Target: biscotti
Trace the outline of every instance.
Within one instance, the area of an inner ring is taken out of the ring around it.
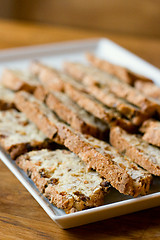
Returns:
[[[57,92],[53,91],[49,92],[45,90],[46,89],[41,86],[35,90],[34,95],[40,100],[45,102],[48,107],[52,110],[64,121],[71,125],[74,129],[83,133],[92,135],[101,139],[107,139],[108,137],[109,129],[108,125],[104,123],[87,112],[82,108],[74,102],[65,94],[61,92]]]
[[[25,113],[29,119],[35,123],[39,128],[40,129],[45,133],[47,137],[51,138],[55,135],[57,134],[57,130],[56,125],[58,120],[57,116],[53,113],[40,101],[30,94],[26,92],[22,91],[15,93],[15,98],[14,100],[15,104],[19,110]]]
[[[113,93],[110,92],[108,88],[100,88],[94,85],[92,85],[87,88],[87,90],[88,92],[101,102],[107,106],[115,109],[118,111],[127,118],[131,120],[135,125],[140,125],[145,119],[149,118],[149,116],[148,114],[143,112],[137,107],[133,105],[132,105],[123,99],[121,98],[116,97]]]
[[[121,156],[115,149],[105,142],[102,141],[87,135],[81,135],[83,134],[73,132],[71,129],[62,124],[61,123],[58,127],[59,130],[58,133],[62,143],[72,151],[78,155],[81,159],[87,163],[88,167],[94,169],[109,182],[110,182],[112,186],[116,188],[120,192],[126,194],[131,195],[135,197],[141,194],[146,194],[149,189],[151,181],[151,174],[137,167],[138,166],[131,162],[131,160],[126,157]]]
[[[160,104],[159,104],[155,101],[154,100],[149,98],[140,92],[138,90],[127,84],[118,80],[118,79],[114,77],[110,78],[106,73],[99,70],[91,66],[87,66],[83,64],[66,62],[64,66],[66,71],[78,80],[82,81],[85,84],[89,86],[93,85],[97,85],[102,88],[107,87],[113,93],[118,97],[122,98],[126,100],[130,103],[140,108],[141,111],[149,115],[153,114],[160,109]]]
[[[43,150],[38,151],[33,151],[19,157],[16,161],[19,166],[28,174],[35,183],[39,189],[49,200],[52,203],[59,208],[63,209],[67,213],[79,211],[84,209],[98,206],[103,204],[104,200],[104,194],[108,189],[109,183],[104,181],[99,175],[98,173],[92,170],[88,171],[83,161],[73,153],[69,151],[65,150],[57,150],[53,151]]]
[[[52,90],[57,91],[61,91],[65,92],[68,96],[82,108],[83,108],[88,112],[93,115],[97,118],[103,121],[108,124],[118,124],[122,127],[129,131],[133,131],[135,128],[134,124],[129,121],[121,116],[118,112],[105,106],[99,102],[93,97],[89,95],[86,91],[85,87],[81,83],[77,82],[73,79],[60,71],[53,69],[39,63],[35,63],[39,65],[38,66],[39,72],[36,74],[39,74],[40,81],[44,84],[46,89],[48,89],[48,91]],[[41,96],[41,100],[43,100],[43,96]]]
[[[160,160],[159,155],[160,157],[160,152],[159,148],[150,145],[139,136],[133,135],[135,134],[130,134],[125,131],[119,127],[114,127],[111,129],[110,136],[110,140],[111,144],[115,147],[122,153],[126,155],[131,158],[132,161],[137,163],[140,166],[147,170],[151,173],[155,175],[160,176]]]
[[[153,83],[148,82],[136,81],[134,85],[136,89],[137,89],[141,92],[145,94],[147,96],[160,100],[160,88]]]
[[[14,93],[1,85],[0,86],[0,110],[5,110],[10,109],[15,107],[14,104],[14,100],[13,102],[14,97]]]
[[[22,71],[7,69],[6,68],[3,72],[2,77],[2,82],[4,86],[14,91],[23,90],[30,92],[33,92],[38,85],[39,85],[39,81],[33,76],[29,74]]]
[[[46,138],[43,133],[39,131],[37,127],[26,118],[24,114],[13,109],[5,111],[0,111],[0,144],[10,155],[12,159],[27,151],[32,149],[37,148],[45,147],[47,143],[45,139],[47,139]]]
[[[122,81],[127,83],[133,85],[134,81],[135,83],[137,79],[142,81],[143,82],[151,82],[153,81],[145,77],[138,74],[136,74],[125,68],[111,63],[106,60],[104,60],[100,59],[95,56],[91,54],[87,54],[86,56],[89,62],[95,66],[96,67],[114,76],[115,76]]]
[[[110,125],[119,125],[125,129],[129,131],[133,131],[135,130],[135,126],[129,120],[122,117],[118,112],[113,109],[109,108],[105,106],[101,103],[99,102],[93,97],[79,90],[70,84],[66,84],[65,87],[65,93],[74,101],[80,106],[92,114],[96,117],[100,119]]]
[[[80,90],[85,91],[85,87],[81,84],[77,82],[73,79],[62,72],[55,69],[47,66],[39,62],[33,62],[30,67],[31,73],[38,77],[42,84],[49,90],[62,91],[63,93],[66,82],[67,83],[69,83],[73,85]]]
[[[59,143],[63,145],[76,154],[85,162],[86,162],[89,168],[93,168],[95,170],[110,183],[114,187],[122,193],[132,195],[136,195],[134,187],[133,180],[130,175],[126,171],[126,170],[113,161],[112,152],[106,154],[106,153],[101,150],[101,146],[97,146],[88,140],[84,135],[58,120],[54,118],[57,117],[46,107],[43,105],[31,95],[25,92],[20,92],[16,94],[15,101],[17,108],[24,112],[30,120],[34,121],[41,130],[50,138],[54,141]],[[49,129],[53,125],[56,130],[56,135],[49,132],[44,129]],[[37,114],[32,115],[33,109],[37,108]],[[45,120],[43,123],[43,118]]]
[[[143,139],[144,140],[153,145],[160,147],[160,121],[158,121],[153,119],[149,119],[145,121],[144,122],[141,127],[140,130],[143,134],[144,132]]]

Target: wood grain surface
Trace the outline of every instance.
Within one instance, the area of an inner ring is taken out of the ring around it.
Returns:
[[[155,208],[106,220],[71,229],[65,230],[60,229],[48,216],[44,211],[17,179],[0,160],[0,240],[24,239],[28,240],[33,239],[37,240],[42,239],[65,240],[90,239],[94,240],[105,239],[121,240],[130,239],[139,239],[148,240],[153,239],[157,240],[160,239],[160,207]],[[108,37],[123,46],[155,65],[159,67],[160,43],[158,40],[154,39],[127,37],[124,35],[111,35],[106,33],[101,34],[99,33],[79,30],[68,28],[53,27],[42,25],[35,25],[26,23],[10,22],[0,20],[0,49],[30,45],[69,40],[82,39],[94,37]]]

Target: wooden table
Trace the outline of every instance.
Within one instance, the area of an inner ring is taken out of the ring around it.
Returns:
[[[21,239],[32,239],[36,240],[43,239],[65,240],[69,239],[73,240],[80,239],[115,239],[142,239],[146,240],[155,239],[160,239],[160,207],[158,207],[143,211],[91,224],[71,229],[65,230],[60,229],[48,216],[17,179],[7,168],[1,161],[0,163],[0,240]],[[15,22],[9,22],[0,20],[0,49],[22,46],[69,40],[82,39],[94,37],[107,37],[135,53],[160,68],[160,63],[159,59],[160,53],[160,41],[157,39],[151,39],[121,35],[117,35],[101,32],[92,32],[81,30],[62,27],[58,27]]]

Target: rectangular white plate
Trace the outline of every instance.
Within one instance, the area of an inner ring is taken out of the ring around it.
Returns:
[[[160,85],[160,73],[159,69],[155,67],[114,43],[107,39],[91,39],[93,40],[88,40],[69,42],[50,44],[32,47],[27,47],[0,51],[0,75],[5,67],[21,69],[27,69],[31,60],[37,59],[47,64],[57,68],[61,68],[64,61],[66,60],[73,61],[86,62],[85,57],[85,52],[93,52],[98,56],[120,65],[125,66],[133,71],[150,78]],[[106,197],[104,206],[94,208],[75,213],[67,214],[50,204],[48,200],[41,195],[31,180],[26,175],[23,171],[19,169],[6,153],[0,150],[0,157],[2,160],[37,201],[51,218],[62,228],[69,228],[81,225],[130,213],[160,205],[160,178],[155,177],[150,191],[148,195],[135,198],[124,195],[113,189]]]

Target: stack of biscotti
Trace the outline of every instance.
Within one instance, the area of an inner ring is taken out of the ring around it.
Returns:
[[[129,131],[135,130],[135,125],[130,121],[126,118],[124,118],[120,112],[113,108],[108,107],[86,92],[86,86],[78,82],[71,77],[68,76],[61,71],[56,70],[52,68],[48,68],[48,67],[37,62],[32,64],[34,65],[31,68],[33,74],[38,74],[40,80],[45,87],[46,91],[58,91],[65,92],[65,94],[69,96],[69,98],[82,108],[86,110],[88,112],[107,124],[112,125],[118,124]],[[37,69],[39,69],[38,73]]]
[[[128,84],[133,85],[138,81],[140,81],[146,83],[152,83],[152,80],[138,74],[134,73],[128,69],[124,67],[116,65],[106,60],[101,59],[93,55],[88,53],[87,56],[88,61],[94,66],[98,68],[112,76],[114,76],[120,80]]]
[[[146,96],[133,87],[121,81],[114,76],[112,76],[92,66],[87,66],[83,64],[77,63],[73,63],[67,62],[69,63],[65,63],[65,70],[75,78],[80,81],[84,83],[87,87],[92,89],[92,86],[98,86],[100,90],[101,89],[110,92],[114,95],[115,99],[119,98],[123,99],[124,103],[127,102],[137,107],[141,113],[150,115],[151,116],[156,112],[158,112],[160,108],[160,104],[158,103],[154,100]]]
[[[143,194],[148,191],[150,185],[151,179],[151,175],[147,172],[141,169],[136,165],[131,162],[127,157],[123,157],[113,148],[108,144],[102,141],[87,135],[84,135],[70,127],[66,124],[60,121],[56,115],[46,106],[27,92],[20,92],[16,94],[15,103],[18,109],[26,114],[28,118],[36,124],[48,137],[54,141],[63,145],[76,154],[87,164],[88,168],[91,168],[95,170],[110,183],[114,187],[122,193],[131,195],[136,196],[140,194]],[[54,131],[50,133],[47,129],[52,129],[53,127]]]
[[[85,134],[85,133],[99,138],[102,139],[106,139],[108,135],[109,130],[109,126],[99,119],[95,117],[77,104],[70,98],[65,94],[61,92],[49,91],[46,90],[43,86],[39,86],[35,91],[34,94],[36,98],[42,101],[52,110],[65,122],[67,123],[76,130],[77,130]]]
[[[133,86],[141,92],[145,94],[146,96],[154,98],[160,100],[160,88],[153,83],[152,80],[149,79],[140,75],[136,74],[125,68],[111,63],[106,60],[102,60],[91,54],[87,54],[87,58],[90,63],[94,66],[111,75],[116,77],[122,81],[129,84]]]
[[[89,170],[83,161],[70,151],[62,149],[63,148],[50,140],[38,129],[34,123],[29,120],[23,113],[13,109],[0,111],[0,146],[10,155],[12,159],[15,159],[17,164],[22,168],[33,181],[41,192],[57,207],[63,209],[67,213],[78,211],[84,209],[101,205],[104,203],[104,197],[110,187],[109,182],[105,181],[99,174],[92,170]],[[5,102],[6,98],[2,100]]]
[[[136,88],[128,88],[130,89],[127,94],[131,93],[130,90],[133,89],[136,93],[136,89],[138,90],[137,99],[136,98],[136,94],[135,97],[134,104],[139,106],[140,108],[139,102],[137,101],[140,95],[147,98],[151,102],[154,104],[158,105],[153,107],[156,111],[154,115],[150,114],[149,114],[151,118],[148,119],[144,117],[140,125],[139,131],[144,134],[142,139],[153,145],[160,147],[160,130],[159,132],[160,124],[160,120],[159,122],[160,114],[160,110],[158,106],[159,104],[160,106],[160,89],[159,87],[155,85],[153,81],[149,79],[139,75],[133,73],[129,70],[123,67],[112,64],[105,60],[100,59],[93,55],[89,54],[88,53],[87,58],[92,65],[106,73],[107,73],[110,79],[116,77],[121,83],[124,82],[131,85],[135,87]],[[127,100],[132,102],[132,101],[131,97],[125,96],[123,97]],[[72,68],[72,64],[71,67],[69,62],[68,72],[69,71],[73,71]],[[128,86],[123,84],[121,85],[124,85],[126,89]],[[150,110],[148,109],[150,113],[151,113]],[[145,102],[144,100],[144,104],[145,106]]]
[[[39,75],[41,81],[42,81],[46,88],[47,89],[51,88],[53,90],[57,89],[63,91],[65,91],[65,93],[68,93],[67,89],[71,87],[74,88],[76,87],[76,93],[78,88],[78,91],[81,91],[81,95],[82,93],[84,97],[85,95],[84,87],[83,85],[79,83],[74,81],[73,79],[69,77],[57,70],[55,70],[44,65],[39,63],[36,63],[32,65],[32,73],[34,73],[37,75]],[[84,107],[86,102],[85,100],[83,105],[82,97],[80,100],[81,107]],[[140,96],[143,100],[145,103],[145,96],[141,95]],[[71,94],[70,94],[73,100],[73,90]],[[150,106],[147,101],[148,107]],[[48,93],[48,90],[45,91]],[[150,102],[150,98],[148,101]],[[93,110],[94,112],[94,108],[92,108]],[[75,98],[77,97],[77,93],[76,96]],[[94,71],[97,72],[97,70]],[[153,104],[155,104],[154,101]],[[46,101],[46,96],[45,99]],[[77,100],[76,102],[78,102]],[[87,96],[88,98],[88,95]],[[53,108],[52,109],[53,111]]]
[[[160,165],[158,156],[160,153],[159,147],[150,146],[151,140],[147,144],[145,135],[154,123],[159,121],[154,119],[160,108],[159,102],[148,97],[133,87],[136,78],[134,74],[130,73],[127,76],[123,68],[122,71],[127,77],[132,76],[132,81],[126,80],[125,82],[117,75],[116,68],[108,73],[106,73],[92,66],[86,66],[82,64],[72,63],[65,63],[65,73],[38,62],[31,63],[30,74],[24,75],[22,71],[5,70],[2,79],[3,84],[12,91],[17,91],[14,94],[14,105],[20,112],[16,110],[3,111],[4,116],[0,130],[0,143],[3,148],[10,153],[11,157],[15,159],[17,163],[28,175],[34,182],[38,188],[49,200],[59,208],[63,209],[68,213],[103,204],[104,196],[110,185],[115,188],[121,193],[132,196],[145,195],[149,191],[152,180],[152,175],[160,176],[159,169]],[[149,80],[139,76],[140,81],[149,83]],[[7,121],[5,126],[5,120],[12,115],[14,116],[11,122]],[[7,128],[12,130],[10,133],[3,134]],[[47,142],[59,144],[49,147]],[[109,128],[110,130],[110,143],[108,142]],[[11,138],[18,139],[11,144]],[[63,150],[59,148],[68,148],[69,150]],[[17,148],[22,145],[21,151]],[[137,131],[144,133],[144,136]],[[27,120],[23,121],[23,117]],[[155,156],[152,152],[156,152]],[[6,145],[10,143],[9,147]]]

